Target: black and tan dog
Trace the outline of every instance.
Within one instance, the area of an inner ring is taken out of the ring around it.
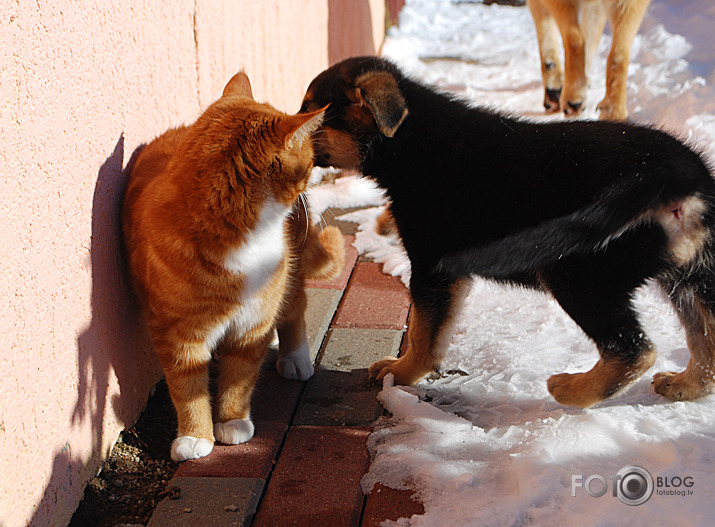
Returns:
[[[666,291],[685,328],[692,357],[685,372],[655,374],[655,391],[674,400],[695,399],[709,394],[715,385],[715,258],[715,185],[708,167],[696,152],[662,131],[625,123],[577,121],[538,123],[511,118],[471,106],[407,78],[391,63],[371,56],[344,60],[319,75],[309,86],[303,105],[304,112],[330,105],[320,132],[314,138],[317,165],[356,168],[385,188],[391,199],[393,216],[412,264],[413,315],[409,327],[409,347],[402,358],[379,361],[370,368],[377,379],[391,372],[399,384],[413,384],[438,366],[449,343],[454,319],[469,288],[470,275],[537,288],[551,294],[597,345],[601,360],[586,373],[553,375],[548,381],[549,392],[562,404],[587,407],[617,393],[644,373],[654,362],[655,352],[639,323],[632,302],[635,290],[652,278]]]

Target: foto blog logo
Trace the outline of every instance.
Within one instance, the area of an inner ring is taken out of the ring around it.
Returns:
[[[612,496],[618,498],[622,503],[633,506],[640,505],[646,502],[652,495],[655,487],[653,478],[647,470],[637,465],[630,465],[622,468],[615,475],[608,477],[612,482]],[[572,475],[571,496],[575,497],[577,488],[583,488],[591,497],[602,497],[608,490],[608,482],[606,478],[598,474],[594,474],[585,479],[582,475]]]

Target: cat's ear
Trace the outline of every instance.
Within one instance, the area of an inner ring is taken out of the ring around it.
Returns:
[[[301,146],[305,140],[309,138],[312,133],[315,132],[322,122],[327,106],[314,112],[306,113],[301,113],[283,118],[279,121],[278,128],[279,133],[283,136],[285,148],[289,149],[297,146]]]
[[[388,71],[373,71],[364,74],[356,79],[356,94],[358,101],[369,109],[381,133],[387,137],[392,137],[409,113],[406,102],[400,90],[396,80]]]
[[[248,77],[245,72],[241,71],[232,77],[225,87],[222,95],[223,97],[230,96],[238,96],[253,99],[252,88]]]

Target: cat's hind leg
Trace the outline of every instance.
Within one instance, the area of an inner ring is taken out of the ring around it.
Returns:
[[[277,327],[279,342],[279,352],[276,367],[279,374],[286,379],[304,381],[310,378],[314,373],[314,368],[307,336],[304,315],[307,305],[307,298],[304,288],[304,281],[302,277],[297,277],[291,281],[280,317],[280,322]]]
[[[286,379],[292,380],[305,381],[312,377],[314,373],[314,367],[306,334],[305,323],[301,315],[300,319],[294,320],[292,324],[283,324],[278,328],[279,344],[279,355],[276,365],[277,370],[280,375]]]
[[[279,342],[279,351],[276,366],[278,373],[286,379],[304,381],[310,378],[314,373],[313,361],[310,354],[310,349],[307,337],[304,315],[307,307],[307,296],[305,290],[305,284],[304,269],[301,267],[296,270],[286,283],[287,288],[276,328]]]

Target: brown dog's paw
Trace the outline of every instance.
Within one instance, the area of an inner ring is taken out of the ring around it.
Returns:
[[[628,113],[625,107],[625,104],[621,105],[617,104],[612,104],[605,99],[596,107],[599,112],[599,119],[609,121],[625,121],[628,117]]]
[[[699,399],[712,393],[713,384],[696,379],[689,375],[687,370],[681,373],[673,372],[661,372],[654,374],[652,382],[655,392],[674,401],[682,401]]]

